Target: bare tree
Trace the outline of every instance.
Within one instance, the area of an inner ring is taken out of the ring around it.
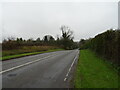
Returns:
[[[64,25],[60,27],[60,28],[62,32],[62,45],[63,45],[65,49],[72,49],[73,45],[74,41],[73,43],[73,37],[74,39],[73,35],[73,31],[67,26]]]
[[[70,40],[74,38],[73,36],[73,32],[68,26],[62,25],[64,26],[60,26],[62,27],[60,28],[62,32],[62,38],[66,39],[70,39]]]

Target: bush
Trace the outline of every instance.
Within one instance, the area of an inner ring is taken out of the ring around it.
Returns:
[[[88,40],[86,40],[84,44],[82,44],[80,48],[84,49],[88,48],[94,51],[101,56],[105,58],[109,61],[110,61],[118,66],[120,65],[120,54],[119,56],[120,48],[120,30],[114,30],[110,29],[112,30],[107,30],[106,32],[99,34],[93,38]]]

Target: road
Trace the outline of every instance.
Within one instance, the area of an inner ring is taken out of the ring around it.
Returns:
[[[71,87],[71,81],[73,76],[74,70],[76,63],[77,63],[79,50],[68,50],[64,51],[59,51],[47,53],[30,56],[28,56],[20,58],[4,61],[2,63],[2,71],[0,71],[0,75],[2,75],[2,84],[3,88],[67,88]]]

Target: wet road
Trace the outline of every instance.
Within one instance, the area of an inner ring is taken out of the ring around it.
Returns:
[[[2,76],[2,83],[3,88],[67,88],[71,87],[70,85],[70,81],[73,75],[72,76],[73,69],[77,63],[79,50],[67,50],[65,51],[59,51],[47,53],[30,56],[28,56],[20,58],[4,61],[3,61],[2,65],[3,63],[3,69],[0,73]]]

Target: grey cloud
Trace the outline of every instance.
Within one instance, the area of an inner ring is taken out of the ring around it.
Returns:
[[[74,32],[75,40],[79,40],[82,38],[87,38],[92,37],[99,33],[104,31],[110,28],[117,28],[118,26],[118,11],[117,2],[83,2],[85,3],[79,2],[41,2],[37,3],[37,2],[32,3],[26,2],[12,2],[10,3],[3,3],[2,7],[3,13],[3,37],[13,36],[18,37],[22,37],[25,39],[31,38],[31,37],[35,39],[38,37],[39,37],[42,39],[44,35],[49,34],[54,36],[55,37],[58,33],[60,36],[61,32],[60,29],[59,29],[61,25],[67,25],[71,28],[72,28]]]

